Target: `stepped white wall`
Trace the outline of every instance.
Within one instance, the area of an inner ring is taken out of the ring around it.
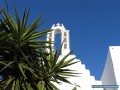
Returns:
[[[90,71],[87,69],[86,68],[84,64],[83,65],[79,59],[75,59],[74,61],[79,61],[79,62],[67,68],[73,69],[71,70],[76,70],[77,73],[82,73],[78,75],[80,76],[78,77],[70,77],[68,80],[74,85],[72,85],[65,83],[59,84],[61,85],[56,84],[60,90],[72,90],[74,86],[75,88],[75,85],[78,85],[77,90],[93,90],[92,85],[95,85],[93,84],[97,85],[101,85],[102,84],[101,81],[96,81],[93,75],[92,77],[90,74]],[[71,55],[65,60],[75,57],[75,55]],[[61,55],[59,59],[60,59],[65,56]],[[102,89],[96,89],[99,90],[104,90]]]
[[[82,73],[78,75],[82,76],[80,77],[72,77],[68,79],[74,84],[76,84],[80,86],[81,87],[76,89],[79,90],[105,90],[102,88],[91,88],[92,85],[120,85],[120,46],[110,46],[109,49],[106,62],[105,66],[101,79],[101,81],[99,81],[95,80],[94,76],[92,76],[91,77],[90,72],[87,68],[86,70],[84,63],[83,65],[79,59],[75,59],[75,61],[79,61],[80,62],[76,64],[71,66],[72,67],[67,67],[74,70],[76,70],[76,72]],[[74,86],[67,84],[63,83],[63,84],[57,86],[61,89],[59,90],[73,90],[71,89],[75,86],[73,85]],[[116,89],[112,88],[106,88],[106,90],[120,90],[120,88],[117,89],[116,87]],[[70,55],[69,59],[70,58],[75,57],[75,55]],[[61,58],[63,57],[62,55]]]

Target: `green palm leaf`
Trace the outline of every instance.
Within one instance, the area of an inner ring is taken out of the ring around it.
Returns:
[[[24,11],[21,19],[17,11],[16,6],[14,6],[15,13],[14,17],[6,10],[4,9],[0,10],[0,16],[1,14],[0,21],[0,73],[3,77],[3,80],[0,81],[1,86],[0,89],[3,90],[59,90],[52,82],[60,83],[65,82],[71,84],[67,79],[69,78],[67,77],[75,76],[77,73],[74,72],[74,70],[68,69],[65,68],[67,67],[76,63],[78,63],[74,61],[75,57],[68,60],[69,59],[67,59],[72,52],[72,51],[66,55],[60,60],[59,61],[59,57],[61,53],[62,45],[60,49],[53,52],[52,47],[53,42],[51,40],[49,41],[44,40],[48,32],[52,31],[53,30],[49,30],[37,31],[38,29],[45,21],[41,22],[43,15],[39,16],[34,22],[29,25],[27,24],[28,20],[30,9],[26,10],[26,8]]]

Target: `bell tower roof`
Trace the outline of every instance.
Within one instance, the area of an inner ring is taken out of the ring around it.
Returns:
[[[63,24],[60,24],[59,22],[56,24],[52,24],[54,25],[50,28],[53,29],[55,30],[56,29],[66,30]]]

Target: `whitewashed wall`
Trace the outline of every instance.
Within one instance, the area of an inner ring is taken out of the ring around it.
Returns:
[[[111,46],[110,45],[109,50],[106,62],[103,73],[101,80],[102,80],[102,84],[105,85],[120,85],[120,46]],[[106,89],[109,90],[115,90],[113,89]],[[116,90],[120,90],[120,89],[114,89]]]

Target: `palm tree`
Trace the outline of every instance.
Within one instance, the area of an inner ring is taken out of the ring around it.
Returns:
[[[28,25],[27,23],[29,14],[29,10],[25,9],[21,20],[20,18],[17,11],[15,6],[15,15],[13,18],[10,14],[6,9],[2,9],[1,13],[0,24],[0,74],[3,78],[0,82],[0,90],[58,90],[58,89],[52,82],[60,83],[63,82],[70,83],[67,79],[68,77],[75,76],[76,73],[69,69],[66,69],[66,67],[78,62],[76,62],[72,61],[76,58],[69,59],[71,60],[66,60],[67,58],[71,53],[71,52],[66,55],[62,60],[59,60],[59,56],[61,52],[61,49],[53,53],[51,45],[52,43],[53,42],[44,40],[42,39],[46,36],[47,32],[49,32],[52,30],[35,31],[45,22],[41,22],[42,16],[42,15],[35,20],[32,24]],[[46,48],[50,50],[50,52],[47,52]],[[47,43],[50,45],[46,46],[46,44]]]

